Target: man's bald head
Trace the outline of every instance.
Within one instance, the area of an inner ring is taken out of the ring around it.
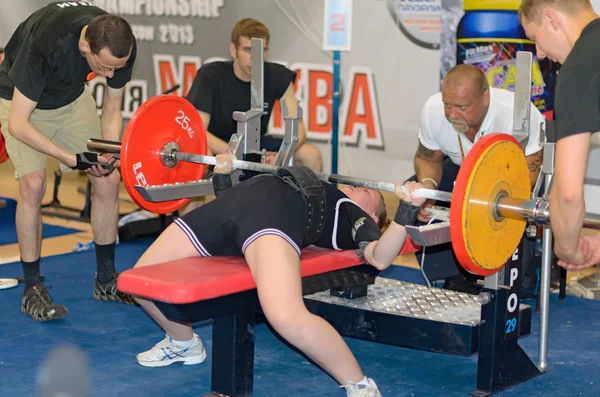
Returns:
[[[457,132],[464,134],[468,137],[472,136],[477,133],[480,126],[487,113],[490,101],[490,91],[486,76],[481,70],[474,66],[464,64],[456,66],[449,71],[444,79],[442,86],[442,98],[444,105],[445,116]]]
[[[454,67],[447,73],[443,81],[442,90],[446,88],[451,89],[455,89],[461,86],[463,89],[470,88],[473,90],[473,94],[477,97],[481,97],[489,88],[487,78],[483,72],[478,68],[472,65],[462,64]]]

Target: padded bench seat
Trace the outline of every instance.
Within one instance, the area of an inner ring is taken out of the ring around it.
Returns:
[[[123,292],[157,301],[175,304],[187,304],[229,295],[254,289],[256,286],[244,257],[193,257],[127,270],[120,274],[118,281],[118,289]],[[302,249],[301,266],[301,277],[306,277],[360,265],[361,263],[354,250],[345,250],[339,251],[312,246]],[[416,248],[408,240],[401,253],[414,252]]]
[[[118,289],[126,293],[155,300],[176,304],[186,304],[215,298],[249,290],[257,288],[244,257],[195,257],[182,259],[150,266],[141,267],[125,271],[118,277]],[[301,273],[303,277],[350,267],[362,264],[354,251],[337,251],[313,247],[307,247],[302,252],[301,262],[302,268]]]

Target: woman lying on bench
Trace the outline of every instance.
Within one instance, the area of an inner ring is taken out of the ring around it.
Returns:
[[[244,256],[255,282],[262,310],[267,320],[280,335],[322,367],[345,388],[348,396],[381,396],[373,379],[365,377],[352,353],[338,332],[325,320],[309,312],[303,302],[300,269],[301,248],[312,244],[319,247],[345,250],[356,249],[362,261],[382,270],[388,267],[399,253],[406,240],[406,232],[403,225],[415,223],[420,206],[425,200],[400,193],[397,185],[396,194],[401,200],[394,220],[382,235],[380,227],[384,225],[387,217],[383,197],[378,191],[350,186],[340,190],[328,183],[320,181],[305,167],[289,167],[309,177],[302,183],[293,175],[259,175],[232,186],[229,175],[232,171],[230,154],[217,155],[214,180],[216,199],[179,218],[165,230],[140,258],[135,267],[157,264],[194,256]],[[182,362],[186,365],[201,363],[207,357],[202,342],[190,326],[168,320],[151,301],[135,298],[166,332],[166,338],[149,350],[137,355],[137,360],[142,366],[156,367]],[[320,211],[319,203],[324,204],[324,221],[310,215]],[[410,191],[423,186],[414,182],[405,184]],[[309,186],[303,190],[297,186]]]

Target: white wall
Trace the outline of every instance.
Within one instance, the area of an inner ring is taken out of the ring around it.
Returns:
[[[384,1],[368,0],[354,0],[355,18],[359,18],[354,24],[352,51],[341,55],[341,76],[346,76],[350,67],[354,65],[369,65],[374,72],[381,126],[384,133],[385,150],[367,150],[361,145],[357,147],[341,146],[339,150],[338,173],[393,182],[406,179],[414,173],[412,160],[417,146],[417,135],[421,106],[429,97],[438,91],[439,61],[439,51],[420,47],[409,41],[399,29],[391,30],[385,22],[391,19]],[[325,162],[329,166],[331,159],[331,145],[321,144]]]

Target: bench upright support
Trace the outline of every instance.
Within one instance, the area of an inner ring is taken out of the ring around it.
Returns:
[[[254,310],[232,314],[214,319],[213,326],[212,373],[211,379],[213,395],[223,395],[231,397],[242,397],[251,396],[253,392],[255,316]]]

